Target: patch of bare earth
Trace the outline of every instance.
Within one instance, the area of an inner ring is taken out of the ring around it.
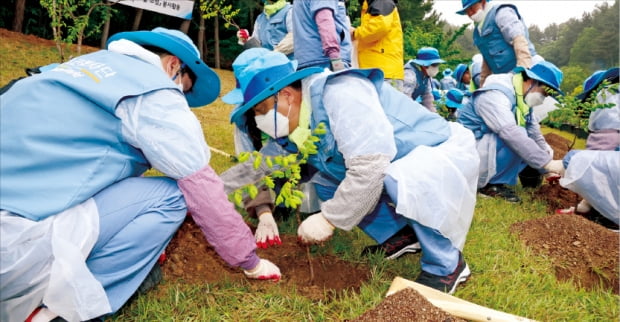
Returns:
[[[345,261],[331,255],[312,256],[309,264],[306,247],[297,243],[296,236],[286,235],[281,235],[282,245],[257,250],[258,255],[267,259],[278,265],[282,273],[282,278],[279,283],[267,283],[263,281],[248,280],[240,269],[235,269],[228,266],[205,240],[200,229],[191,218],[187,218],[166,249],[167,259],[163,266],[164,278],[168,280],[182,280],[189,283],[209,283],[225,281],[247,281],[252,288],[260,289],[277,286],[283,289],[296,289],[298,293],[315,300],[327,300],[340,294],[346,290],[358,292],[361,285],[369,279],[370,271],[368,267],[362,264]]]
[[[568,280],[574,282],[577,287],[582,287],[589,289],[600,287],[611,290],[615,293],[619,294],[619,279],[620,273],[619,258],[620,240],[618,234],[580,215],[555,214],[555,210],[575,206],[581,199],[579,195],[556,184],[546,182],[533,192],[533,198],[546,203],[549,216],[533,220],[516,223],[511,227],[511,231],[519,236],[522,241],[535,252],[549,257],[555,269],[556,277],[560,280]],[[555,159],[562,159],[571,145],[570,141],[558,135],[550,133],[544,136],[555,152]]]

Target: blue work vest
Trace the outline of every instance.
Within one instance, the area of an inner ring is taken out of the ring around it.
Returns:
[[[416,100],[424,95],[428,90],[429,81],[429,77],[425,75],[420,68],[411,61],[405,65],[405,69],[410,69],[414,71],[418,85],[412,92],[411,97],[414,100]]]
[[[511,72],[516,65],[516,57],[514,49],[510,43],[506,42],[495,20],[497,11],[501,8],[507,6],[513,8],[522,23],[531,56],[537,55],[535,49],[529,38],[529,33],[517,9],[514,5],[507,4],[505,5],[498,5],[493,7],[486,16],[480,31],[478,27],[474,27],[474,43],[484,58],[484,60],[494,74]]]
[[[480,139],[487,133],[492,132],[490,130],[482,118],[478,114],[474,105],[477,98],[480,94],[490,90],[497,90],[501,92],[509,99],[512,104],[511,110],[514,114],[516,107],[516,98],[514,89],[498,84],[491,84],[473,92],[470,100],[461,107],[457,121],[459,123],[473,132],[476,140]]]
[[[117,105],[122,99],[165,88],[178,89],[168,76],[158,67],[136,58],[102,50],[97,52],[77,57],[50,70],[21,80],[0,97],[2,116],[0,120],[0,208],[37,221],[65,210],[85,201],[103,189],[120,180],[143,173],[150,166],[143,154],[124,140],[121,133],[121,120],[114,115]]]
[[[339,152],[337,143],[331,130],[328,116],[322,101],[323,93],[326,83],[330,78],[348,74],[355,74],[371,80],[375,86],[379,95],[380,101],[386,115],[394,130],[394,138],[396,142],[397,153],[392,161],[399,159],[420,145],[435,146],[447,140],[451,133],[447,121],[437,114],[429,111],[424,107],[406,96],[391,86],[384,86],[383,79],[383,72],[378,69],[350,69],[338,73],[334,73],[316,80],[310,88],[312,109],[311,124],[313,130],[321,121],[326,125],[327,133],[321,137],[317,145],[318,153],[310,156],[308,162],[319,171],[339,182],[344,179],[346,171],[343,155]]]
[[[257,17],[256,24],[259,30],[258,34],[262,47],[271,50],[284,38],[289,31],[288,30],[286,24],[286,18],[288,13],[292,7],[290,4],[285,4],[287,5],[273,15],[268,19],[266,15],[262,13]]]

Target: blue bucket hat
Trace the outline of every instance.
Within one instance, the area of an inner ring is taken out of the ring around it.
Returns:
[[[462,106],[462,102],[464,95],[464,94],[461,90],[454,88],[453,88],[449,90],[448,91],[445,96],[446,100],[446,105],[447,107],[460,109]]]
[[[444,77],[452,75],[452,70],[450,68],[446,68],[443,72],[443,75]]]
[[[615,67],[607,70],[599,70],[595,72],[584,81],[583,88],[583,92],[579,94],[576,98],[580,100],[584,101],[590,96],[591,92],[597,88],[605,79],[612,83],[617,83],[619,75],[619,67]]]
[[[218,97],[220,90],[220,80],[217,74],[204,63],[200,58],[199,51],[192,41],[187,35],[180,31],[158,27],[150,31],[137,31],[117,33],[109,38],[106,47],[112,42],[116,40],[125,39],[133,42],[139,45],[146,45],[160,48],[179,58],[195,74],[196,79],[191,90],[185,94],[186,99],[190,107],[198,107],[206,105],[212,102]]]
[[[481,1],[482,0],[462,0],[462,9],[456,12],[457,14],[462,15],[466,15],[466,10],[473,5]],[[490,2],[492,0],[487,0],[487,2]]]
[[[296,72],[297,60],[290,60],[284,54],[268,50],[264,48],[250,48],[241,53],[235,60],[232,65],[237,85],[237,87],[225,95],[222,99],[225,103],[229,104],[238,105],[230,114],[230,122],[240,123],[243,115],[251,108],[260,102],[271,96],[275,95],[278,91],[296,81],[304,78],[312,74],[322,72],[323,68],[318,67],[306,68]]]
[[[563,75],[562,71],[553,64],[547,61],[542,61],[532,66],[530,69],[519,66],[513,69],[513,72],[516,73],[524,72],[531,79],[533,79],[543,83],[563,95],[563,93],[560,89],[560,85],[563,79]]]
[[[432,47],[423,47],[418,50],[416,57],[412,62],[416,64],[422,66],[429,66],[436,63],[445,63],[445,61],[440,58],[438,50]]]
[[[468,69],[468,67],[466,64],[462,64],[462,63],[456,66],[454,73],[456,81],[458,82],[462,82],[462,78],[464,74]]]

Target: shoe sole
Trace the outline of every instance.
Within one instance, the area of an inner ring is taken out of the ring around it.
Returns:
[[[453,286],[448,293],[448,294],[452,295],[455,291],[457,287],[459,284],[464,282],[468,279],[471,274],[471,272],[467,263],[464,269],[459,275],[456,280]]]
[[[421,251],[421,247],[418,241],[415,243],[407,246],[401,249],[397,252],[391,255],[386,257],[386,259],[390,260],[395,259],[406,253],[417,253]]]
[[[491,198],[499,198],[507,202],[512,203],[520,203],[521,201],[521,199],[514,201],[509,200],[501,196],[497,195],[494,196],[488,195],[478,192],[477,195],[481,197],[486,199]]]

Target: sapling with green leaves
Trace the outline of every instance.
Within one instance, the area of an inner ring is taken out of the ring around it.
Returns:
[[[301,169],[302,165],[307,163],[308,158],[318,152],[316,143],[320,141],[320,137],[326,133],[326,129],[324,123],[319,123],[301,146],[298,146],[298,152],[288,155],[266,156],[257,151],[247,152],[243,152],[239,154],[238,159],[240,163],[252,161],[254,169],[258,169],[263,164],[274,171],[268,174],[231,192],[229,196],[237,207],[243,207],[243,199],[246,194],[251,198],[255,198],[259,191],[258,187],[265,186],[271,189],[275,189],[275,179],[283,179],[285,180],[275,200],[275,205],[283,204],[286,208],[297,209],[301,204],[305,194],[299,189],[299,185],[301,178]]]
[[[592,91],[588,97],[583,101],[578,98],[574,95],[561,95],[557,97],[558,105],[557,103],[558,109],[549,113],[549,122],[556,125],[567,124],[588,132],[589,120],[590,114],[597,109],[611,108],[615,105],[611,103],[599,103],[597,96],[600,92],[604,101],[606,95],[606,91],[602,91],[603,88],[607,88],[617,92],[618,90],[618,84],[610,85],[610,81],[604,80],[596,89]]]

